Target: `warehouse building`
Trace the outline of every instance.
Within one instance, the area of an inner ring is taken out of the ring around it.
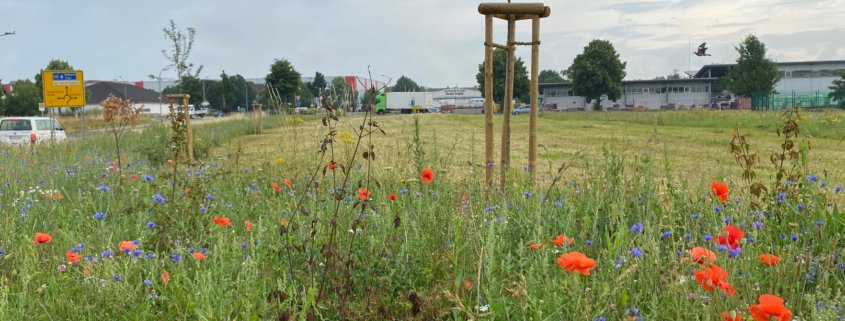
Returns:
[[[627,80],[622,83],[623,90],[622,97],[617,101],[610,101],[603,97],[602,107],[611,110],[617,109],[640,110],[674,109],[710,106],[728,108],[751,107],[751,102],[747,100],[741,101],[727,91],[715,89],[720,87],[719,81],[734,64],[704,65],[692,78],[668,80]],[[845,60],[832,60],[828,61],[782,62],[776,64],[782,79],[775,85],[775,93],[764,97],[769,105],[774,101],[777,106],[796,105],[807,107],[820,107],[830,105],[827,95],[832,84],[845,70]],[[542,95],[543,107],[550,110],[591,110],[592,104],[583,97],[574,95],[571,83],[539,84]]]

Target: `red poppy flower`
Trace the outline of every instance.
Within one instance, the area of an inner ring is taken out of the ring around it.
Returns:
[[[596,268],[596,264],[594,260],[589,258],[580,252],[574,251],[567,253],[563,254],[557,261],[560,267],[570,272],[576,272],[580,273],[585,276],[590,274],[590,270]]]
[[[326,167],[331,170],[332,170],[336,169],[337,165],[335,162],[330,162],[332,163],[329,163]]]
[[[246,231],[249,232],[252,230],[252,225],[251,221],[247,220],[245,222]]]
[[[277,192],[281,191],[281,188],[277,183],[273,182],[272,185],[273,190]]]
[[[290,179],[286,178],[284,180],[284,184],[289,187],[293,185],[293,183]]]
[[[752,318],[758,321],[769,321],[772,317],[776,317],[778,321],[787,321],[792,319],[792,313],[783,304],[784,300],[777,296],[769,294],[764,294],[759,297],[758,301],[761,304],[748,306]]]
[[[426,167],[424,167],[421,172],[420,176],[420,180],[425,183],[430,183],[433,181],[434,177],[434,173],[430,168]]]
[[[130,175],[130,179],[133,181],[136,181],[138,179],[138,175],[134,173]]]
[[[761,254],[759,257],[760,262],[768,266],[773,266],[779,263],[780,259],[780,258],[772,254]]]
[[[739,227],[728,225],[722,230],[728,235],[720,235],[717,242],[721,245],[729,246],[732,249],[736,249],[741,247],[739,241],[744,237],[744,233]]]
[[[119,244],[119,250],[127,253],[136,250],[137,247],[136,244],[131,241],[121,241]]]
[[[397,199],[397,197],[394,193],[390,193],[388,196],[389,200],[394,201],[398,200]]]
[[[720,288],[726,296],[731,297],[735,292],[734,287],[726,281],[728,276],[727,272],[715,264],[707,265],[704,270],[698,271],[694,273],[696,279],[705,291],[711,291],[716,287]]]
[[[529,246],[530,249],[536,251],[541,249],[545,246],[542,244],[531,243]]]
[[[695,247],[690,250],[690,254],[693,261],[697,263],[702,265],[706,262],[711,262],[715,261],[716,257],[715,253],[705,248],[701,247]]]
[[[34,244],[42,244],[49,243],[52,241],[52,237],[48,234],[44,233],[36,233],[34,237],[33,245]]]
[[[81,256],[69,250],[66,253],[67,260],[69,264],[74,264],[80,261],[81,257]]]
[[[729,312],[723,312],[721,315],[721,321],[742,321],[742,315],[737,313],[733,311]]]
[[[571,244],[575,241],[571,238],[561,234],[556,237],[557,238],[550,239],[550,242],[555,245],[560,247],[564,245],[564,243],[569,244]]]
[[[362,188],[358,190],[358,198],[363,201],[364,201],[368,200],[371,194],[371,193],[368,189],[364,188]]]
[[[206,259],[207,257],[204,253],[200,252],[195,252],[191,254],[196,260],[201,261]]]
[[[229,218],[225,217],[214,217],[213,219],[213,223],[221,227],[226,227],[232,224]]]
[[[170,274],[168,271],[164,271],[161,275],[161,279],[165,286],[169,283],[170,279]]]
[[[729,187],[724,183],[719,182],[714,179],[713,178],[711,186],[711,190],[715,196],[716,195],[719,198],[722,203],[725,203],[727,199],[729,192]]]

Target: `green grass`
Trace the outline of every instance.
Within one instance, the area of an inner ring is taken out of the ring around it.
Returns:
[[[0,189],[3,220],[0,229],[0,320],[94,319],[99,320],[268,320],[272,319],[527,320],[627,320],[635,307],[646,320],[719,320],[719,313],[733,310],[745,315],[761,293],[778,294],[801,320],[834,320],[841,312],[845,273],[841,238],[845,225],[841,208],[845,193],[834,190],[845,183],[838,126],[829,122],[843,114],[805,114],[803,133],[813,133],[808,169],[780,202],[772,192],[757,210],[726,146],[737,123],[764,160],[758,181],[771,187],[773,169],[764,161],[782,140],[773,133],[779,114],[722,112],[684,112],[676,113],[579,113],[543,114],[539,127],[540,161],[537,186],[531,186],[525,171],[528,117],[514,117],[512,169],[505,194],[484,187],[482,117],[475,115],[390,116],[373,119],[387,132],[363,136],[360,147],[341,138],[360,128],[363,118],[342,118],[336,127],[337,139],[318,154],[322,140],[330,130],[315,119],[293,126],[269,117],[265,133],[252,136],[248,119],[196,126],[197,165],[176,167],[177,190],[171,189],[167,128],[153,126],[124,137],[128,151],[124,187],[117,186],[117,174],[109,170],[115,157],[109,136],[96,136],[62,145],[40,145],[34,154],[27,149],[4,149],[0,155],[5,184]],[[699,267],[683,258],[694,245],[717,251],[716,264],[725,269],[737,293],[730,297],[703,290],[692,275]],[[719,236],[727,219],[747,232],[736,259],[704,236]],[[588,277],[566,271],[556,264],[558,256],[580,250],[598,265]],[[724,208],[709,191],[711,177],[728,182],[732,192]],[[118,243],[137,239],[140,257],[118,251]],[[768,268],[756,259],[762,252],[779,255],[782,263]],[[573,238],[573,244],[559,248],[548,241],[560,233]],[[74,265],[66,263],[65,252],[75,248],[86,258]],[[418,181],[422,166],[436,171],[431,184]],[[50,244],[32,245],[35,232],[51,233]],[[556,167],[571,164],[555,185],[551,185]],[[229,217],[233,225],[223,228],[212,223],[214,217]],[[365,203],[357,198],[360,187],[373,192]],[[204,249],[207,260],[197,261],[190,254]],[[47,201],[44,195],[57,193],[65,199]],[[159,276],[166,270],[172,276],[166,286]],[[372,144],[375,158],[361,155]],[[541,250],[529,250],[530,243],[545,245]],[[818,183],[806,180],[809,174],[818,175]],[[323,170],[332,159],[340,166]],[[103,220],[93,217],[96,211],[107,214]],[[642,232],[630,229],[641,222]]]

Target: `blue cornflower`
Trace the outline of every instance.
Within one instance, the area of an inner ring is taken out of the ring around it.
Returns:
[[[560,207],[562,206],[562,202],[560,201],[556,201],[552,204],[556,207]]]
[[[200,213],[206,213],[208,209],[203,205],[201,205],[199,209]]]
[[[526,191],[522,194],[527,198],[529,198],[533,196],[533,193],[529,191]]]
[[[150,182],[154,181],[154,178],[151,176],[147,174],[146,173],[143,177],[145,181]]]
[[[796,207],[798,211],[803,211],[805,209],[805,205],[804,204],[800,204],[800,202]]]
[[[4,255],[8,252],[6,250],[2,249],[0,249],[0,256]]]
[[[699,218],[699,214],[697,213],[693,213],[692,216],[693,219],[697,219]]]
[[[726,245],[719,245],[718,247],[718,251],[723,252],[729,249],[728,248]]]
[[[217,198],[211,194],[207,194],[205,197],[206,200],[213,200]]]
[[[752,223],[752,227],[759,229],[763,228],[764,224],[765,223],[758,221],[756,221]]]
[[[246,247],[247,249],[248,245],[247,243],[242,243],[241,242],[240,247],[245,249]]]
[[[598,317],[593,321],[606,321],[606,318],[602,316],[600,316]]]
[[[792,234],[791,237],[792,241],[797,241],[798,239],[798,235],[796,234]]]
[[[777,201],[780,203],[784,203],[786,195],[785,191],[777,194]]]
[[[712,240],[712,236],[708,234],[709,235],[704,235],[703,237],[704,241],[709,242]]]
[[[633,232],[635,233],[638,232],[642,232],[644,227],[642,223],[639,223],[632,225],[630,229],[632,233]]]
[[[731,217],[725,217],[723,221],[724,221],[725,224],[730,224],[731,222]]]
[[[151,286],[154,284],[149,280],[146,279],[142,282],[147,286]]]
[[[151,252],[148,253],[144,256],[148,259],[153,259],[155,256],[155,254]]]
[[[729,252],[729,257],[733,258],[737,257],[740,253],[741,252],[741,248],[736,248],[738,249],[731,249]]]
[[[790,180],[786,180],[785,183],[788,186],[792,186],[798,184],[795,182]]]
[[[638,258],[640,258],[643,256],[643,252],[637,247],[633,247],[630,251],[631,254]]]
[[[123,277],[121,275],[117,274],[112,274],[113,279],[117,281],[123,281]]]
[[[667,238],[671,236],[672,234],[672,232],[670,231],[665,231],[660,233],[661,238]]]
[[[621,268],[622,266],[623,261],[622,257],[616,257],[614,261],[614,267],[617,269]]]
[[[494,210],[496,208],[493,206],[487,206],[485,210],[488,212],[490,212]]]
[[[150,221],[148,222],[147,223],[147,228],[156,228],[156,222]]]
[[[161,194],[155,194],[154,196],[154,200],[159,203],[162,204],[163,204],[167,201],[166,200]]]
[[[818,221],[814,221],[814,224],[820,226],[825,224],[825,222],[820,220],[816,220]]]
[[[408,193],[408,189],[404,188],[403,188],[399,190],[400,195],[403,195]]]
[[[593,243],[594,242],[590,239],[587,239],[585,242],[587,246],[591,246]]]
[[[95,212],[95,215],[94,213],[93,217],[98,220],[102,220],[106,218],[107,215],[105,213],[99,212]]]
[[[841,186],[836,186],[834,190],[836,194],[837,193],[838,193],[842,191],[843,189],[843,187]]]
[[[113,256],[113,252],[109,250],[105,250],[101,252],[101,257],[106,258],[111,257]]]
[[[722,206],[717,205],[717,206],[714,207],[714,211],[718,213],[722,212],[723,209]]]
[[[820,187],[823,188],[825,188],[827,186],[827,182],[823,181],[820,183]]]
[[[181,261],[182,257],[181,255],[177,254],[173,253],[175,254],[171,254],[170,257],[173,262],[178,264]]]
[[[688,240],[691,238],[691,233],[687,232],[688,233],[684,233],[684,238]]]
[[[143,251],[137,249],[131,253],[131,256],[135,257],[139,257],[143,255]]]
[[[818,177],[815,175],[808,175],[807,177],[807,181],[810,182],[814,182],[814,183],[818,181]]]
[[[109,192],[110,191],[110,187],[108,186],[103,185],[99,185],[98,190],[105,192]]]

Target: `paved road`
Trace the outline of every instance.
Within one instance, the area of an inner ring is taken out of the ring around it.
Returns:
[[[202,124],[215,122],[232,119],[239,116],[230,116],[228,117],[216,117],[194,118],[191,119],[191,124]],[[142,124],[138,125],[133,129],[141,129],[148,126],[160,124],[169,124],[170,120],[167,118],[161,120]],[[90,129],[86,131],[85,135],[96,135],[110,133],[109,128],[100,128],[98,129]],[[80,132],[67,133],[68,138],[79,138],[83,137],[83,131],[78,131]]]

